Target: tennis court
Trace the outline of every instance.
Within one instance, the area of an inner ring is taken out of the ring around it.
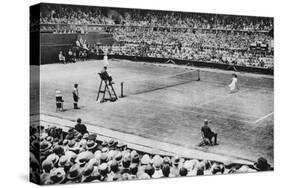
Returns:
[[[96,103],[97,92],[100,81],[98,73],[102,68],[103,62],[95,60],[64,65],[60,64],[41,65],[41,113],[49,114],[68,119],[75,119],[79,117],[84,121],[114,130],[186,147],[224,155],[235,156],[255,161],[257,157],[264,156],[273,164],[273,121],[274,111],[273,77],[247,74],[237,74],[241,87],[239,92],[230,95],[227,85],[231,78],[231,72],[200,70],[201,81],[196,81],[198,77],[198,71],[182,66],[165,66],[120,60],[110,60],[109,71],[113,76],[115,90],[120,96],[120,83],[124,81],[124,91],[125,97],[114,102]],[[218,133],[219,146],[198,148],[201,136],[200,129],[204,119],[209,119],[211,128]],[[56,88],[61,90],[65,101],[65,112],[55,113],[55,92]],[[81,110],[74,110],[72,105],[72,91],[74,83],[78,83],[81,99],[79,103]]]

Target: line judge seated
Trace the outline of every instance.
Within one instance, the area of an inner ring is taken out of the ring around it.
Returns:
[[[99,72],[101,73],[99,73],[102,80],[109,81],[109,83],[110,85],[115,83],[111,80],[113,80],[112,75],[107,72],[107,66],[104,66],[102,70]]]
[[[208,125],[209,121],[206,119],[204,120],[204,124],[201,128],[202,141],[203,142],[199,144],[200,146],[207,145],[218,145],[217,140],[217,133],[213,132],[209,126]],[[214,137],[214,142],[212,141],[213,139]]]

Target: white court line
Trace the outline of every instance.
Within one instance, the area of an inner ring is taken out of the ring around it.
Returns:
[[[215,100],[214,99],[205,101],[205,102],[197,104],[200,106],[200,107],[210,103],[212,103],[227,99],[228,98],[233,95],[229,94],[225,96],[224,94],[224,96],[222,95],[217,96],[217,95],[215,96],[219,98]],[[211,95],[210,95],[210,97],[215,97]]]
[[[242,90],[241,88],[239,91],[238,91],[234,93],[229,93],[229,92],[225,95],[217,95],[215,96],[219,98],[215,100],[214,99],[208,100],[205,102],[199,104],[199,106],[202,106],[207,104],[216,102],[227,99],[228,98],[232,96],[235,96],[237,93],[237,95],[249,90],[251,89],[248,88],[246,88]]]
[[[258,123],[258,122],[263,120],[274,114],[274,112],[272,112],[256,120],[254,123]]]
[[[254,122],[240,119],[231,118],[229,117],[225,117],[218,115],[214,114],[211,116],[213,116],[217,118],[219,118],[225,120],[229,120],[234,121],[241,122],[249,124],[251,124]],[[205,115],[200,112],[195,111],[191,110],[186,110],[186,112],[188,112],[196,114]],[[205,114],[207,116],[211,114]],[[204,108],[200,107],[202,109],[206,109]]]

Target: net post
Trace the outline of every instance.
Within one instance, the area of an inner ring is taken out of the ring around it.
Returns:
[[[201,80],[200,75],[200,69],[197,70],[198,74],[198,78],[197,81],[200,81]]]
[[[123,98],[124,97],[123,92],[123,90],[124,82],[122,82],[120,83],[121,89],[121,93],[120,97]]]

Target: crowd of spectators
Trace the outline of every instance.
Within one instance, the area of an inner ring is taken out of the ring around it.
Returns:
[[[31,180],[38,181],[42,184],[62,184],[84,182],[117,181],[123,180],[144,179],[172,177],[177,177],[218,174],[243,173],[272,170],[266,159],[260,158],[252,165],[235,164],[231,163],[228,164],[214,161],[194,159],[174,156],[165,156],[138,151],[127,147],[127,145],[115,139],[105,140],[101,140],[97,134],[88,132],[87,127],[79,120],[74,127],[67,130],[54,126],[31,126],[30,133],[31,134],[30,141],[31,154],[30,155],[30,164]]]
[[[40,23],[45,24],[50,24],[48,23],[57,24],[108,24],[112,25],[116,24],[134,26],[163,27],[182,27],[191,28],[232,30],[257,31],[270,31],[273,27],[273,18],[246,16],[239,16],[215,14],[193,13],[149,10],[135,9],[107,8],[84,6],[56,5],[44,4],[42,10],[40,17]]]
[[[40,23],[43,24],[76,24],[80,25],[93,24],[114,24],[113,20],[107,17],[102,13],[102,9],[98,8],[94,8],[85,6],[71,6],[49,5],[43,5],[42,12],[40,12]]]
[[[254,17],[236,16],[230,15],[208,14],[189,13],[179,12],[156,11],[135,9],[128,9],[124,10],[120,9],[124,16],[124,25],[152,26],[161,27],[161,26],[172,27],[187,27],[191,28],[212,29],[219,29],[226,30],[224,29],[235,30],[270,30],[273,24],[272,20],[266,18]]]
[[[95,50],[95,48],[90,47],[90,45],[87,41],[82,39],[83,38],[78,38],[73,46],[66,51],[59,51],[58,58],[59,62],[64,64],[67,63],[74,63],[78,61],[84,61],[91,57],[90,56]]]
[[[112,31],[114,38],[117,42],[112,48],[111,54],[119,55],[140,56],[146,57],[165,58],[198,61],[211,62],[247,66],[251,66],[269,68],[273,68],[273,50],[271,45],[273,38],[263,33],[249,34],[245,32],[199,31],[184,31],[179,30],[171,31],[163,30],[165,31],[156,31],[152,29],[142,28],[144,29],[120,28],[116,28]],[[258,50],[251,50],[251,44],[260,43],[264,46],[264,49]]]
[[[46,31],[51,28],[56,33],[68,33],[79,32],[83,33],[89,31],[88,24],[101,25],[91,29],[100,30],[112,33],[116,42],[112,47],[110,54],[121,55],[176,59],[220,63],[245,66],[250,66],[268,68],[273,68],[273,36],[269,34],[273,27],[273,19],[264,17],[222,15],[216,14],[192,13],[179,12],[157,11],[134,9],[107,8],[84,6],[58,5],[51,5],[45,4],[40,15],[41,31]],[[81,57],[87,55],[91,49],[93,53],[98,53],[99,49],[92,47],[78,46],[86,50],[77,55]],[[261,50],[253,50],[250,46],[255,46],[260,43],[264,48]]]

